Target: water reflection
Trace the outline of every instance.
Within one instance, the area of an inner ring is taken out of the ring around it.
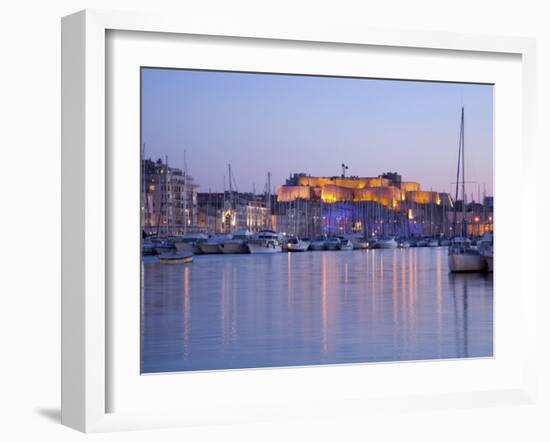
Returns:
[[[378,250],[339,252],[316,252],[267,256],[241,255],[197,256],[191,265],[160,265],[152,258],[145,258],[143,264],[142,334],[142,372],[153,372],[405,360],[489,356],[493,354],[493,277],[475,274],[455,275],[448,273],[445,248],[422,248],[418,249]]]

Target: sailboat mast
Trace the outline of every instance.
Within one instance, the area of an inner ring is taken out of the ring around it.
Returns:
[[[458,198],[459,193],[460,175],[460,171],[463,137],[464,108],[462,106],[461,117],[460,129],[459,136],[459,144],[457,166],[457,170],[455,186],[455,197],[454,202],[455,200],[453,215],[453,227],[455,230],[455,234],[456,236],[457,224],[457,207],[456,209]]]
[[[266,228],[271,229],[271,193],[270,195],[271,189],[271,173],[269,172],[267,173],[266,194],[266,202],[265,200],[266,208],[266,213],[267,217],[266,221]]]
[[[142,144],[141,159],[141,169],[142,191],[142,195],[141,202],[142,200],[141,212],[142,210],[141,220],[142,234],[147,221],[145,220],[146,214],[146,209],[145,211],[147,197],[146,192],[147,187],[146,183],[145,155],[145,143]]]
[[[462,205],[463,212],[462,223],[462,236],[465,236],[467,234],[466,223],[466,206],[465,173],[465,143],[464,134],[465,130],[464,125],[464,108],[462,107],[461,119],[462,145]]]
[[[184,227],[183,231],[185,235],[187,232],[187,227],[189,223],[188,220],[188,207],[187,203],[188,195],[188,174],[186,156],[186,151],[184,148],[184,177],[183,190],[184,196],[183,194],[184,206]]]

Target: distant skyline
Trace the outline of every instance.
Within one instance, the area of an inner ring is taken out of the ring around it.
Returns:
[[[249,192],[255,187],[257,194],[264,191],[267,172],[271,172],[272,188],[284,183],[290,173],[301,172],[318,176],[336,176],[341,174],[341,163],[348,165],[347,175],[376,176],[385,172],[398,172],[405,181],[419,181],[423,189],[450,193],[456,174],[461,105],[465,107],[466,181],[473,182],[467,185],[468,198],[478,199],[478,191],[493,195],[493,87],[488,85],[265,74],[143,68],[142,73],[142,142],[146,144],[145,157],[154,159],[168,157],[170,166],[183,168],[185,150],[189,172],[199,186],[199,192],[222,191],[228,175],[227,164],[231,163],[238,191]]]

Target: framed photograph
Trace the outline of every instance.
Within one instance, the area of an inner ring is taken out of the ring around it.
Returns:
[[[62,422],[85,432],[342,415],[364,415],[372,412],[530,403],[534,400],[536,288],[527,263],[534,246],[527,238],[537,195],[527,183],[533,155],[534,75],[534,41],[518,38],[306,26],[302,28],[246,23],[217,24],[195,20],[102,11],[85,11],[63,18],[62,351]]]

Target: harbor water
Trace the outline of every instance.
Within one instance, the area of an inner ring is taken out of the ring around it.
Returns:
[[[143,282],[141,360],[142,373],[150,373],[245,368],[478,357],[493,356],[493,274],[452,274],[448,272],[446,247],[424,248],[308,252],[259,255],[197,255],[191,264],[162,264],[154,257],[144,257],[142,263]]]

